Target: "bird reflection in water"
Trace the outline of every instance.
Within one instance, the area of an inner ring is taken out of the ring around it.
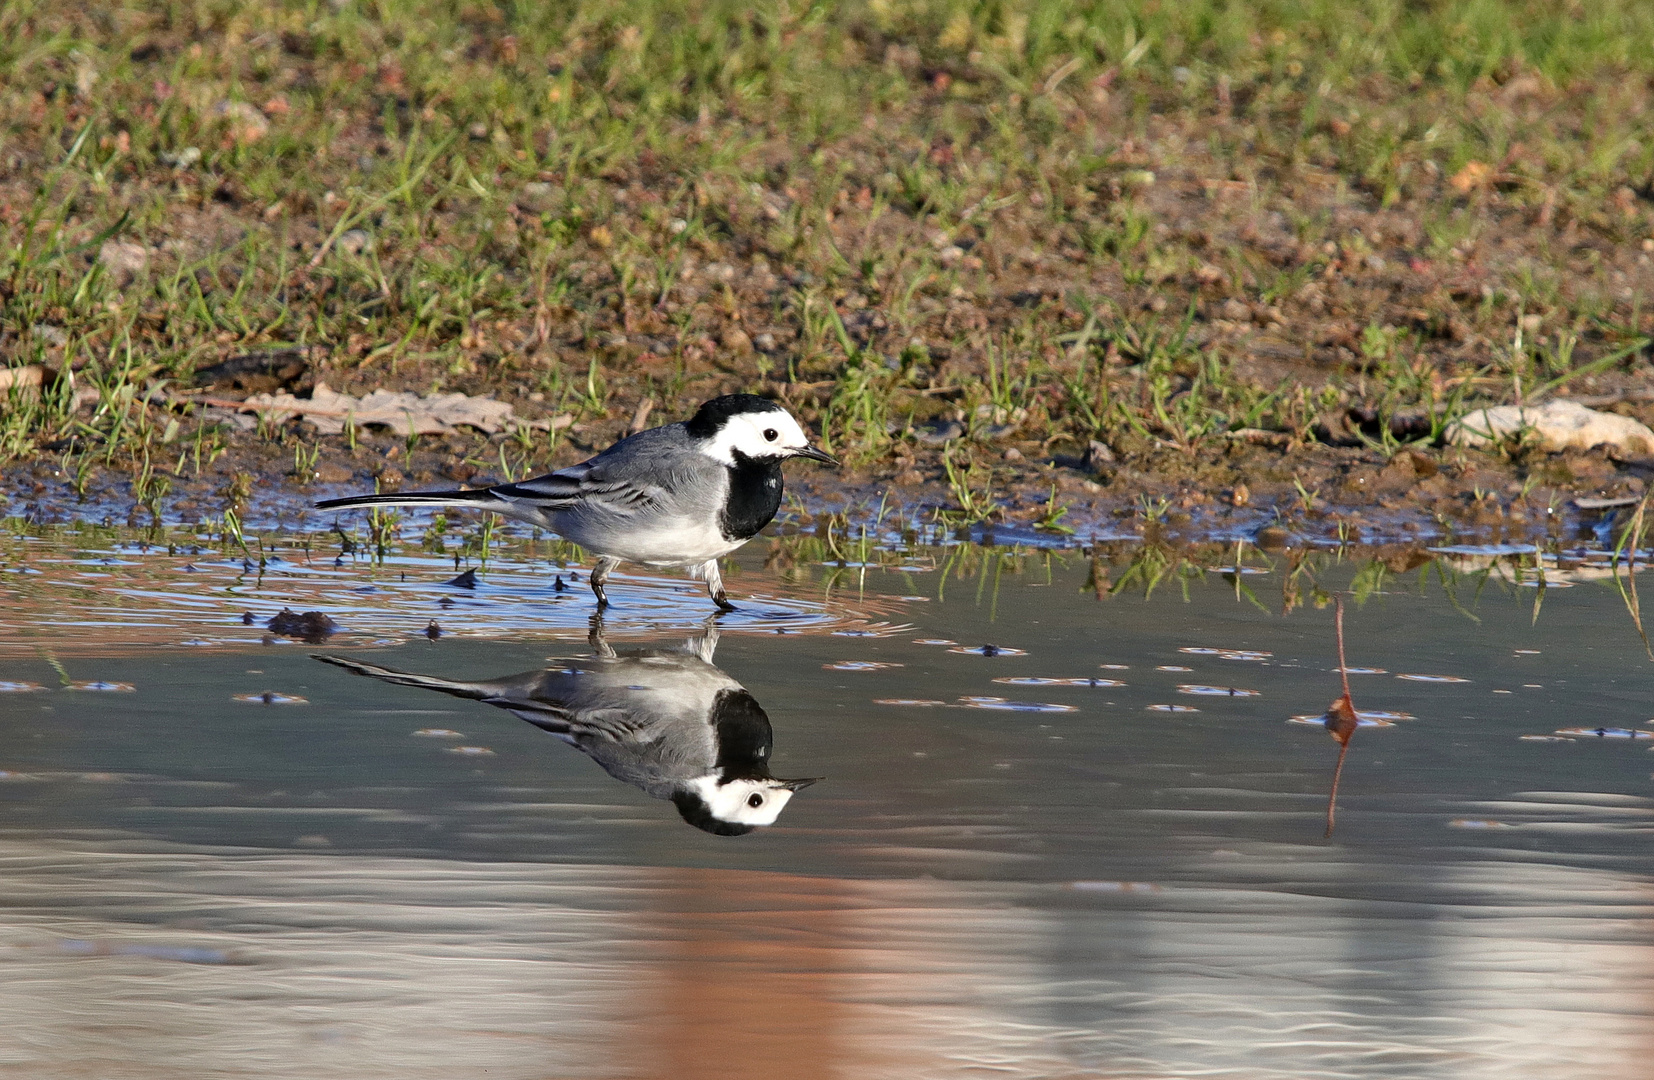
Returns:
[[[712,627],[678,647],[612,648],[603,637],[601,619],[594,618],[590,640],[595,656],[560,662],[560,666],[484,681],[462,681],[405,672],[342,657],[317,655],[313,658],[384,682],[429,689],[503,708],[584,752],[612,776],[658,798],[672,800],[687,823],[720,836],[742,835],[774,823],[795,792],[820,778],[780,779],[769,772],[773,733],[767,714],[747,690],[711,662],[719,635]]]

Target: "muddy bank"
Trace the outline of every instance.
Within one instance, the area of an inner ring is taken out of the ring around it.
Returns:
[[[804,462],[789,466],[783,520],[808,525],[819,519],[865,521],[884,513],[923,526],[1057,546],[1111,537],[1176,536],[1190,541],[1243,539],[1263,546],[1325,541],[1374,543],[1446,538],[1485,543],[1540,543],[1586,537],[1643,496],[1652,466],[1603,445],[1587,452],[1496,454],[1470,450],[1411,448],[1394,452],[1315,444],[1279,448],[1236,438],[1186,451],[1152,438],[1125,438],[1075,454],[1052,453],[1036,459],[1037,444],[955,444],[908,454],[882,466],[828,470]],[[45,523],[78,521],[138,526],[160,521],[223,527],[227,511],[246,529],[355,527],[352,519],[313,511],[314,500],[351,493],[485,485],[575,463],[624,434],[625,422],[599,422],[561,431],[550,454],[524,454],[516,439],[457,436],[411,441],[366,429],[353,440],[303,440],[292,431],[266,438],[243,432],[211,461],[198,464],[186,443],[169,449],[177,458],[136,477],[126,468],[101,466],[89,455],[11,464],[0,476],[6,516]]]

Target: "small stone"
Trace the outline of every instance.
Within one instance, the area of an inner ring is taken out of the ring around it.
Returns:
[[[246,143],[256,141],[264,136],[270,128],[270,122],[262,111],[250,103],[223,101],[214,106],[214,113],[229,120],[231,125],[231,136],[238,142]]]
[[[1251,317],[1251,311],[1245,303],[1235,299],[1228,299],[1222,306],[1221,311],[1224,318],[1236,321],[1249,321]]]
[[[767,353],[777,351],[777,340],[773,334],[768,332],[764,332],[755,336],[752,340],[753,346],[758,350]]]
[[[360,229],[350,229],[340,236],[337,243],[339,249],[350,255],[359,255],[372,250],[372,238],[366,230]]]
[[[724,328],[720,336],[720,342],[725,350],[733,353],[742,354],[753,352],[754,342],[748,334],[738,326],[732,326]]]
[[[524,184],[515,201],[520,208],[537,212],[544,212],[554,209],[562,200],[562,190],[557,185],[538,181]]]
[[[1239,482],[1230,490],[1228,501],[1233,507],[1244,507],[1250,504],[1250,490],[1244,482]]]
[[[317,482],[328,484],[341,484],[351,482],[356,478],[353,470],[336,462],[320,462],[315,468],[314,478]]]
[[[485,122],[477,121],[467,126],[467,132],[470,138],[477,141],[483,141],[487,140],[490,134],[490,128]]]
[[[98,260],[121,287],[127,285],[147,269],[149,262],[149,251],[142,244],[112,240],[104,243],[99,249]]]
[[[1290,534],[1286,529],[1279,526],[1271,525],[1258,530],[1254,537],[1254,543],[1259,549],[1270,551],[1276,551],[1284,549],[1288,546],[1290,539]]]
[[[1002,456],[1003,460],[1007,462],[1023,462],[1024,456],[1018,448],[1014,447],[1010,447],[1005,450]]]
[[[1116,457],[1110,448],[1104,443],[1095,439],[1090,441],[1084,459],[1084,467],[1087,472],[1095,473],[1116,462]]]

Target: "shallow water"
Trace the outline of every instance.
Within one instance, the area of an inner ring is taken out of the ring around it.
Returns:
[[[619,661],[592,661],[584,580],[556,594],[540,560],[516,552],[456,589],[452,561],[406,554],[380,564],[284,550],[278,563],[60,537],[10,541],[0,573],[0,810],[0,1076],[686,1077],[1644,1077],[1654,976],[1649,740],[1614,735],[1654,731],[1650,666],[1618,592],[1598,576],[1542,599],[1513,580],[1456,589],[1393,576],[1346,614],[1353,701],[1374,723],[1353,737],[1332,840],[1321,838],[1336,744],[1312,721],[1339,691],[1331,609],[1278,613],[1284,565],[1243,578],[1267,612],[1219,574],[1097,601],[1084,559],[1040,554],[955,577],[918,558],[907,569],[768,573],[761,546],[745,554],[731,593],[753,597],[692,660],[624,657],[706,636],[707,605],[688,582],[624,578],[603,630]],[[733,838],[689,828],[675,809],[499,707],[325,667],[313,652],[466,683],[550,669],[557,680],[604,678],[621,711],[660,708],[663,662],[745,687],[773,724],[773,772],[826,779],[797,793],[774,826]],[[326,612],[342,629],[320,645],[269,634],[262,625],[283,607]]]

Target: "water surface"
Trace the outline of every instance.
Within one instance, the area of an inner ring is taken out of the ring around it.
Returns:
[[[1593,577],[1542,597],[1516,583],[1389,577],[1346,615],[1355,705],[1387,722],[1355,733],[1332,840],[1321,838],[1335,744],[1311,718],[1339,691],[1330,609],[1279,614],[1286,564],[1243,578],[1259,605],[1219,574],[1097,601],[1085,558],[1045,554],[979,564],[909,561],[904,569],[765,571],[766,549],[751,549],[731,593],[761,597],[718,623],[710,663],[768,713],[775,775],[826,778],[798,792],[773,826],[732,838],[690,828],[675,808],[501,708],[317,664],[316,651],[463,683],[576,666],[592,655],[584,585],[556,594],[539,559],[497,560],[474,590],[451,588],[452,562],[406,554],[382,564],[315,555],[275,563],[63,539],[12,540],[0,584],[7,594],[0,654],[0,903],[0,1076],[830,1076],[1643,1077],[1654,985],[1649,739],[1557,733],[1560,729],[1654,731],[1649,664],[1616,589]],[[636,577],[621,582],[603,640],[619,650],[674,648],[709,631],[693,583]],[[319,645],[269,634],[262,625],[281,608],[326,611],[342,629]],[[1351,576],[1329,560],[1323,586]]]

